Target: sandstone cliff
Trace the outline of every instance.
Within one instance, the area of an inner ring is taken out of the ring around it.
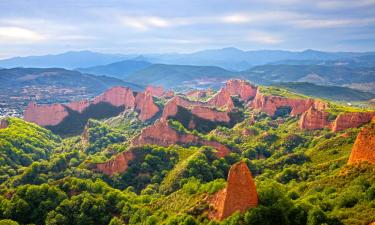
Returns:
[[[58,124],[63,121],[63,120],[68,114],[66,107],[61,104],[43,105],[39,106],[33,102],[31,102],[27,107],[24,114],[24,120],[26,121],[35,123],[41,126],[53,126]]]
[[[317,110],[313,107],[310,107],[307,111],[302,114],[300,119],[299,122],[299,127],[302,129],[310,130],[321,129],[328,127],[330,127],[330,123],[327,118],[328,118],[329,113],[322,111]]]
[[[228,175],[227,184],[226,188],[215,193],[209,200],[210,210],[208,216],[211,219],[222,220],[228,217],[237,211],[242,213],[251,208],[258,206],[258,197],[255,184],[252,177],[250,172],[245,162],[238,162],[231,167]]]
[[[352,113],[343,113],[338,115],[334,122],[332,126],[332,131],[336,132],[344,130],[350,128],[358,127],[369,122],[374,115],[375,117],[375,112],[356,112]]]
[[[116,107],[124,107],[124,109],[136,109],[139,113],[138,117],[141,121],[145,121],[155,116],[159,112],[159,108],[154,103],[152,95],[148,92],[135,94],[130,88],[124,87],[113,87],[102,94],[96,97],[92,100],[86,100],[71,102],[67,104],[38,105],[34,103],[30,103],[27,107],[24,114],[24,119],[29,122],[33,122],[41,126],[55,126],[62,122],[69,114],[68,108],[79,113],[83,113],[88,107],[101,103],[108,103]]]
[[[117,173],[121,174],[127,170],[129,162],[130,161],[134,159],[134,154],[132,150],[131,150],[124,152],[117,155],[112,159],[106,162],[102,163],[94,164],[94,170],[106,174],[110,176],[112,176]]]
[[[359,133],[353,146],[350,157],[349,158],[348,164],[354,164],[366,161],[370,163],[375,164],[375,116],[372,123],[367,127],[364,127]]]
[[[224,88],[230,95],[239,96],[243,101],[247,101],[254,98],[256,96],[257,90],[258,88],[255,86],[243,80],[239,80],[235,79],[236,80],[231,80],[227,81],[225,86]]]
[[[142,121],[145,121],[150,119],[154,117],[159,111],[159,109],[155,103],[154,103],[152,95],[147,91],[143,92],[145,93],[138,93],[136,96],[135,101],[136,109],[139,113],[139,114],[138,118]]]
[[[213,147],[217,150],[216,155],[219,157],[223,157],[231,152],[225,145],[224,145],[214,141],[210,141],[204,140],[200,137],[189,134],[179,132],[169,126],[168,121],[164,120],[159,120],[152,125],[143,129],[139,135],[132,139],[131,144],[134,146],[141,146],[149,144],[164,146],[166,147],[172,145],[190,145],[201,146],[205,145]]]
[[[96,104],[103,102],[109,103],[114,106],[125,106],[125,109],[133,109],[135,106],[135,98],[133,92],[130,88],[124,87],[113,87],[102,94],[94,98],[93,102],[91,103]]]
[[[311,106],[317,110],[322,111],[329,107],[327,104],[321,101],[312,99],[297,99],[287,98],[279,96],[272,96],[264,95],[258,91],[251,105],[252,108],[257,109],[268,114],[268,115],[273,116],[278,108],[283,107],[290,107],[291,110],[290,115],[292,116],[296,116],[301,114],[308,110]]]
[[[160,97],[164,95],[164,91],[163,87],[159,86],[147,86],[145,90],[145,92],[147,92],[151,94],[151,95],[156,97]]]
[[[234,104],[230,94],[225,88],[221,88],[219,92],[210,99],[207,102],[208,105],[218,108],[223,108],[227,110],[227,111],[231,111],[234,107]]]

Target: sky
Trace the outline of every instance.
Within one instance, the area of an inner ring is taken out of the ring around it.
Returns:
[[[328,51],[375,51],[375,0],[185,0],[83,0],[0,0],[0,58],[18,56],[52,54],[69,51],[88,50],[109,53],[150,53],[191,52],[206,49],[233,47],[245,50],[278,49],[298,51],[309,49]]]

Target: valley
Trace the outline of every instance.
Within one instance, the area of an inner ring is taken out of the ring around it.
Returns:
[[[245,80],[234,79],[226,81],[218,90],[203,90],[171,91],[160,87],[148,86],[144,89],[122,86],[111,87],[95,97],[76,101],[72,99],[64,103],[39,104],[31,103],[25,109],[24,120],[10,117],[2,118],[0,128],[1,165],[0,176],[1,187],[0,208],[0,217],[24,223],[47,224],[77,224],[82,215],[98,224],[273,224],[340,224],[368,224],[374,220],[375,183],[374,176],[374,125],[375,111],[365,107],[359,108],[294,92],[289,88],[255,85]]]

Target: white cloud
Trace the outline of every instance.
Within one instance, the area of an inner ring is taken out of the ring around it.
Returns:
[[[254,32],[250,32],[248,36],[247,41],[252,42],[254,42],[264,44],[278,44],[283,42],[283,40],[279,37],[272,34],[267,33],[263,32],[253,31]]]
[[[122,24],[129,27],[134,28],[141,31],[145,31],[149,30],[153,28],[159,28],[168,27],[172,25],[169,20],[159,17],[136,17],[123,16],[120,20]]]
[[[31,43],[45,41],[46,37],[39,33],[32,30],[19,27],[11,26],[3,26],[1,27],[0,28],[0,41],[3,42],[8,42],[13,43],[11,42],[20,43]]]
[[[247,23],[251,21],[251,19],[248,15],[242,14],[233,14],[231,15],[230,15],[222,17],[222,21],[226,23],[235,23],[233,24],[240,23]]]

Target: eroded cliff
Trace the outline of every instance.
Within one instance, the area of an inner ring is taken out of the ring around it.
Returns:
[[[209,198],[208,203],[209,201],[210,209],[208,215],[209,219],[222,220],[228,217],[237,211],[244,213],[247,209],[257,207],[258,205],[258,196],[255,184],[250,172],[245,162],[238,162],[231,167],[229,171],[226,188],[219,191]]]

